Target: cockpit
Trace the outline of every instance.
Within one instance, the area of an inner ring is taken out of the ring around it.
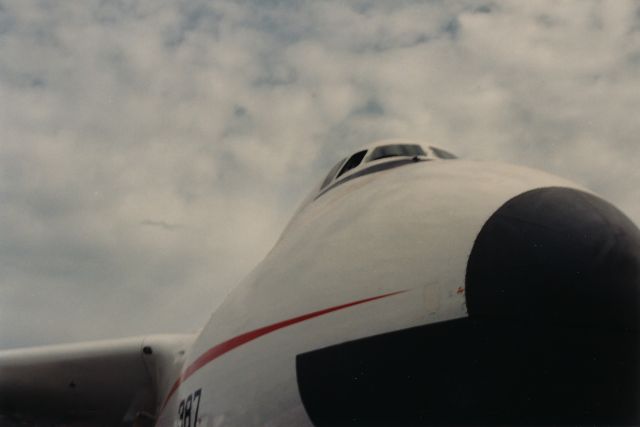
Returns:
[[[386,141],[377,143],[362,149],[338,162],[329,172],[320,187],[318,197],[336,186],[355,178],[368,174],[416,162],[435,160],[445,160],[456,159],[456,156],[442,149],[417,143],[409,142]]]

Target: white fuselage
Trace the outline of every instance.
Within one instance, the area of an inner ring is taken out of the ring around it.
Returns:
[[[476,237],[489,217],[508,200],[531,189],[552,186],[578,188],[575,184],[545,173],[512,165],[454,160],[450,161],[421,161],[358,177],[333,188],[317,198],[313,195],[293,219],[274,248],[214,313],[187,355],[182,377],[162,391],[161,409],[156,426],[239,426],[262,425],[274,426],[311,425],[299,395],[296,374],[296,355],[368,336],[467,316],[464,293],[467,261]]]

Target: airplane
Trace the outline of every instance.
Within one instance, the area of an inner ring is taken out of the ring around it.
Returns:
[[[616,207],[582,186],[545,172],[515,165],[459,159],[447,151],[419,141],[395,139],[371,143],[339,161],[305,199],[270,252],[213,313],[206,325],[197,334],[148,336],[0,351],[0,421],[56,425],[214,426],[515,425],[640,425],[639,313],[640,299],[640,229]]]

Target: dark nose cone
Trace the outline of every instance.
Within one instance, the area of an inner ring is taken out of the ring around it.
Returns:
[[[640,296],[640,230],[614,206],[592,195],[572,189],[552,187],[526,192],[508,201],[488,219],[476,239],[467,265],[466,294],[469,317],[434,323],[348,342],[298,355],[296,363],[300,396],[314,425],[410,425],[640,425],[640,341],[637,333]]]
[[[468,263],[466,278],[466,293],[468,312],[471,317],[520,320],[529,323],[622,328],[626,330],[638,330],[640,308],[640,231],[623,213],[607,202],[591,194],[568,188],[552,187],[529,191],[509,200],[485,223],[474,244]]]

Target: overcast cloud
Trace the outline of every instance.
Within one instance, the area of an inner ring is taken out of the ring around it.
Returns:
[[[640,11],[637,1],[374,2],[94,0],[78,2],[0,1],[0,348],[151,333],[193,331],[202,325],[227,291],[267,253],[303,196],[337,159],[360,145],[390,136],[424,139],[467,158],[514,162],[551,171],[586,185],[624,210],[636,223],[640,223],[640,147],[637,141],[640,126]]]

